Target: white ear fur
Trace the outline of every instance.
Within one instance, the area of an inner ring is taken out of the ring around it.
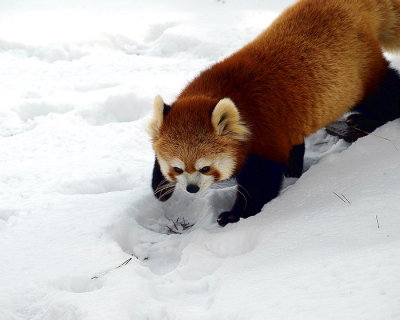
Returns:
[[[148,131],[149,135],[153,138],[158,134],[163,121],[164,103],[163,98],[162,100],[161,96],[157,95],[154,99],[153,108],[153,117],[148,126]]]
[[[242,121],[238,110],[232,100],[228,98],[223,98],[225,99],[220,100],[214,109],[212,114],[211,121],[215,129],[217,134],[223,136],[229,136],[235,139],[241,141],[247,141],[250,135],[250,131]]]

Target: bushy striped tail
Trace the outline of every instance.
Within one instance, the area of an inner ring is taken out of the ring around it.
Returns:
[[[373,0],[376,1],[380,25],[379,28],[379,39],[382,46],[384,50],[391,51],[400,51],[400,0]]]

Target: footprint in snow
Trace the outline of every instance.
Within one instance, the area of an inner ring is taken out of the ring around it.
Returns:
[[[99,279],[94,280],[88,277],[82,276],[77,276],[73,277],[62,277],[55,281],[54,286],[62,291],[66,291],[74,293],[83,293],[95,291],[101,289],[103,284],[101,280]]]
[[[9,225],[13,223],[17,218],[19,213],[18,210],[12,209],[0,209],[0,232],[3,231],[5,231]]]

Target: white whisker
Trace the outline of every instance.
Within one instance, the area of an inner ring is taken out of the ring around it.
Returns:
[[[175,189],[172,187],[171,186],[169,190],[168,188],[161,196],[160,194],[160,198],[162,198],[174,192]]]
[[[244,188],[241,184],[238,184],[238,190],[240,188],[244,190],[242,191],[245,191],[250,198],[251,196],[251,194],[246,190],[248,189]]]
[[[157,189],[161,186],[166,182],[167,182],[167,179],[165,178],[162,180],[161,180],[159,184],[158,184],[156,189]]]
[[[247,208],[247,204],[248,204],[246,196],[239,190],[239,189],[238,187],[237,192],[244,198],[245,204],[244,210],[245,209]]]
[[[232,187],[235,185],[236,185],[236,183],[235,179],[227,179],[229,180],[224,180],[213,184],[211,187],[211,189],[220,189]]]
[[[159,187],[155,190],[155,193],[157,193],[164,190],[169,188],[173,186],[175,186],[175,184],[173,183],[170,183],[163,185]]]
[[[170,182],[168,183],[167,183],[156,188],[157,189],[153,191],[155,192],[158,192],[170,187],[175,185],[174,183]]]

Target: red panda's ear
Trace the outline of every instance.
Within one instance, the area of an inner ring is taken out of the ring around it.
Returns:
[[[153,117],[148,126],[148,132],[151,137],[151,138],[155,138],[158,134],[163,121],[163,118],[165,114],[165,110],[164,106],[165,106],[163,99],[159,95],[155,97],[153,105]]]
[[[215,129],[217,134],[223,136],[229,136],[234,139],[241,141],[247,141],[250,135],[250,131],[242,121],[238,110],[232,100],[228,98],[223,98],[225,99],[220,100],[213,110],[211,118],[211,122]]]

